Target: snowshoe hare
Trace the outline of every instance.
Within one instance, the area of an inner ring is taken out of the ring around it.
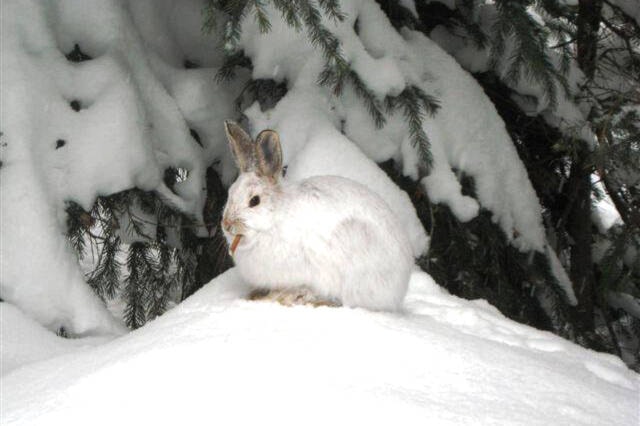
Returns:
[[[346,178],[335,176],[316,176],[297,182],[282,181],[282,152],[278,134],[271,130],[263,130],[254,142],[240,126],[225,120],[225,129],[233,156],[241,174],[230,188],[228,200],[223,213],[223,231],[240,275],[248,283],[261,291],[262,295],[285,304],[310,303],[317,305],[334,304],[378,310],[399,310],[406,293],[409,279],[414,262],[409,240],[388,205],[376,194],[363,185]]]

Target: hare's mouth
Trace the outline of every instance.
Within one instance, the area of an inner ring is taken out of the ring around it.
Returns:
[[[229,250],[230,255],[233,257],[238,246],[243,236],[243,234],[238,234],[236,235],[235,235],[231,243]]]

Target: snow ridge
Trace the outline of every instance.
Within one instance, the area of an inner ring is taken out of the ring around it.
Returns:
[[[405,312],[395,314],[343,308],[284,307],[273,303],[243,300],[248,291],[234,268],[220,276],[170,312],[130,334],[94,348],[78,348],[65,355],[15,368],[2,377],[0,423],[7,426],[65,424],[69,425],[137,423],[205,425],[213,423],[232,424],[326,424],[330,422],[371,424],[444,425],[488,424],[511,425],[626,425],[639,424],[640,377],[612,355],[595,353],[556,336],[508,320],[484,301],[467,301],[445,293],[425,272],[413,273]],[[19,328],[24,319],[2,305],[3,329]],[[43,346],[40,339],[24,339],[23,343],[36,352]],[[16,349],[8,339],[2,347],[3,361]],[[25,336],[39,336],[28,330],[38,325],[24,323]]]

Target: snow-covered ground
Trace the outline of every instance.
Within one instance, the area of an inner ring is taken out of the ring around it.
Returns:
[[[393,314],[343,308],[284,307],[276,304],[243,300],[247,290],[232,268],[164,316],[131,333],[111,341],[59,339],[6,303],[1,303],[2,331],[1,425],[204,424],[424,424],[629,425],[640,425],[640,377],[615,357],[586,350],[556,336],[509,321],[484,301],[467,301],[447,294],[422,272],[414,272],[404,313]]]

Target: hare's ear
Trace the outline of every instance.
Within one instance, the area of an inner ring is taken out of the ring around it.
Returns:
[[[255,150],[256,148],[257,169],[260,175],[270,178],[277,182],[281,176],[282,168],[282,152],[278,133],[272,130],[264,130],[257,136]]]
[[[246,172],[255,170],[256,162],[254,147],[251,137],[237,124],[233,121],[225,120],[224,124],[225,130],[231,151],[237,166],[240,170],[240,172]]]

